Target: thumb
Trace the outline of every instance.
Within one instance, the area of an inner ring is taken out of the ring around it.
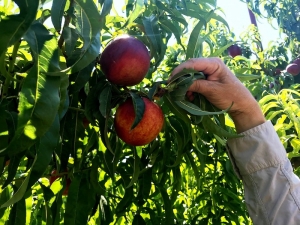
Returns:
[[[201,79],[194,81],[192,85],[189,87],[188,91],[190,91],[202,94],[202,95],[206,96],[210,94],[212,89],[213,89],[213,83],[212,81],[204,80],[199,80]]]

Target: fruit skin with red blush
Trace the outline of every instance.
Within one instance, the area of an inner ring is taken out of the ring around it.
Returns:
[[[295,63],[293,63],[289,64],[286,68],[286,71],[294,76],[298,75],[300,72],[300,66]]]
[[[161,109],[157,104],[146,98],[142,97],[145,105],[145,110],[142,119],[134,129],[130,129],[135,119],[135,112],[132,100],[130,97],[124,103],[120,104],[116,111],[114,122],[114,126],[117,134],[119,138],[129,145],[138,146],[146,145],[155,139],[161,130],[163,126],[164,122],[164,117],[163,113]]]
[[[90,123],[90,122],[85,116],[82,120],[83,127],[86,129],[87,129]]]
[[[51,176],[49,180],[50,186],[51,186],[53,182],[61,177],[63,176],[56,176],[54,175],[59,173],[56,171],[58,170],[54,170],[51,172]],[[62,194],[64,196],[68,195],[69,187],[71,183],[71,179],[70,178],[66,178],[66,186]],[[68,176],[66,175],[62,175],[64,176]]]
[[[143,80],[147,73],[149,69],[150,65],[150,55],[145,45],[139,40],[131,36],[127,35],[121,35],[109,43],[106,47],[102,53],[100,57],[99,63],[103,72],[108,80],[113,84],[121,86],[131,86],[135,85],[139,83]]]
[[[229,47],[228,50],[228,54],[233,58],[239,55],[242,55],[242,49],[237,45],[233,45]]]

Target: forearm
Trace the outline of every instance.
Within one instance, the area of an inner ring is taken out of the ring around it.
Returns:
[[[291,165],[289,161],[286,157],[286,153],[271,123],[269,121],[261,125],[245,132],[242,138],[228,140],[229,152],[233,160],[233,164],[237,167],[239,175],[243,181],[245,194],[245,199],[250,216],[255,224],[278,224],[293,225],[300,224],[300,179],[293,173]]]

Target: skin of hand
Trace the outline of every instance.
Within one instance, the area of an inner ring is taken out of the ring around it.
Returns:
[[[257,102],[249,91],[229,69],[220,58],[193,58],[181,64],[174,69],[171,74],[171,77],[185,68],[203,72],[207,76],[207,80],[197,80],[190,86],[189,91],[199,93],[206,97],[208,101],[209,101],[218,108],[223,110],[229,107],[233,103],[232,107],[228,112],[235,124],[237,133],[240,133],[264,123],[266,120]]]

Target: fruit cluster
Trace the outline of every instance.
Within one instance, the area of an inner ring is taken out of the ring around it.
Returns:
[[[147,47],[138,39],[128,35],[121,35],[110,42],[102,52],[99,62],[101,69],[110,83],[119,87],[132,86],[139,84],[145,78],[150,66],[150,56]],[[114,125],[116,133],[125,143],[136,146],[146,145],[155,139],[163,127],[164,119],[163,113],[160,107],[150,99],[144,97],[140,97],[144,103],[144,112],[141,119],[137,125],[133,128],[132,127],[136,117],[136,109],[137,105],[134,105],[132,98],[127,98],[124,102],[120,104],[116,111],[114,122]]]

